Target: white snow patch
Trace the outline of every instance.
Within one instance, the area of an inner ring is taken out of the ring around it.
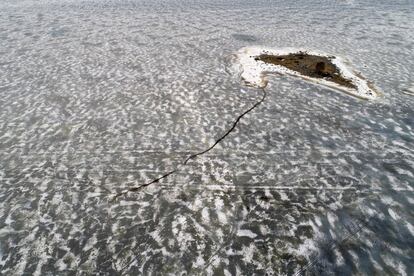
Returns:
[[[414,237],[414,226],[408,222],[405,222],[407,228],[410,232],[412,236],[413,235]]]
[[[390,208],[388,208],[388,212],[391,217],[395,220],[398,220],[399,216]]]
[[[210,222],[210,218],[208,208],[206,207],[204,208],[203,209],[201,215],[202,215],[202,219],[204,223],[208,223]]]
[[[239,229],[237,233],[237,236],[241,237],[245,236],[253,239],[258,236],[256,235],[258,234],[256,234],[249,230],[243,229]]]

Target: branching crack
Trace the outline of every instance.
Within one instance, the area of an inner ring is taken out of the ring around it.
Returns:
[[[208,148],[202,151],[189,156],[185,160],[181,165],[186,166],[189,161],[194,159],[201,155],[202,155],[210,151],[229,135],[235,129],[242,118],[250,112],[261,104],[265,99],[267,95],[266,91],[262,87],[262,96],[255,104],[238,116],[232,125],[220,138],[216,140],[214,144]],[[179,168],[171,171],[147,183],[138,186],[132,187],[117,194],[115,196],[113,199],[114,200],[117,198],[130,192],[135,192],[141,190],[141,189],[151,185],[157,183],[161,180],[179,171]]]

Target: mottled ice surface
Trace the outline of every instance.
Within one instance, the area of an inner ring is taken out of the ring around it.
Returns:
[[[146,274],[163,275],[312,274],[414,275],[414,96],[402,92],[414,86],[414,3],[410,1],[334,1],[161,0],[149,1],[30,1],[0,0],[0,275]],[[382,99],[366,102],[296,79],[275,76],[270,78],[265,102],[243,119],[237,129],[212,151],[190,162],[182,170],[159,183],[111,201],[113,195],[127,188],[147,182],[176,167],[189,155],[208,147],[231,126],[235,118],[262,96],[260,90],[244,87],[231,69],[231,54],[244,46],[253,46],[310,48],[345,57],[384,93]]]

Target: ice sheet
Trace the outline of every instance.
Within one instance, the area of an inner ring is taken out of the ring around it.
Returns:
[[[413,85],[414,51],[413,1],[310,1],[182,0],[24,1],[2,0],[0,8],[0,275],[60,275],[70,274],[137,275],[141,274],[174,275],[251,275],[291,275],[305,270],[311,273],[383,275],[412,274],[413,263],[414,97],[402,92]],[[236,130],[211,152],[198,158],[172,177],[138,193],[131,193],[112,202],[113,194],[132,186],[147,182],[175,168],[189,155],[209,146],[232,125],[235,118],[262,96],[258,89],[244,86],[232,68],[232,55],[240,49],[256,45],[313,49],[349,58],[352,65],[384,93],[376,101],[362,101],[320,86],[285,76],[268,77],[266,101],[242,120]]]

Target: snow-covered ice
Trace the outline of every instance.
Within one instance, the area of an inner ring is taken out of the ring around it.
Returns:
[[[413,265],[414,97],[401,92],[414,84],[414,1],[356,0],[352,1],[224,0],[26,0],[22,1],[2,0],[0,4],[0,275],[64,275],[68,274],[133,275],[246,275],[291,275],[305,270],[314,274],[413,275]],[[374,83],[382,95],[374,100],[361,100],[303,80],[283,75],[268,77],[266,100],[242,119],[236,129],[213,150],[183,166],[180,171],[157,184],[112,200],[114,194],[149,181],[176,168],[191,154],[206,149],[232,125],[236,117],[253,105],[262,95],[260,89],[244,86],[234,68],[234,52],[256,45],[278,48],[311,49],[347,58],[354,69]]]

